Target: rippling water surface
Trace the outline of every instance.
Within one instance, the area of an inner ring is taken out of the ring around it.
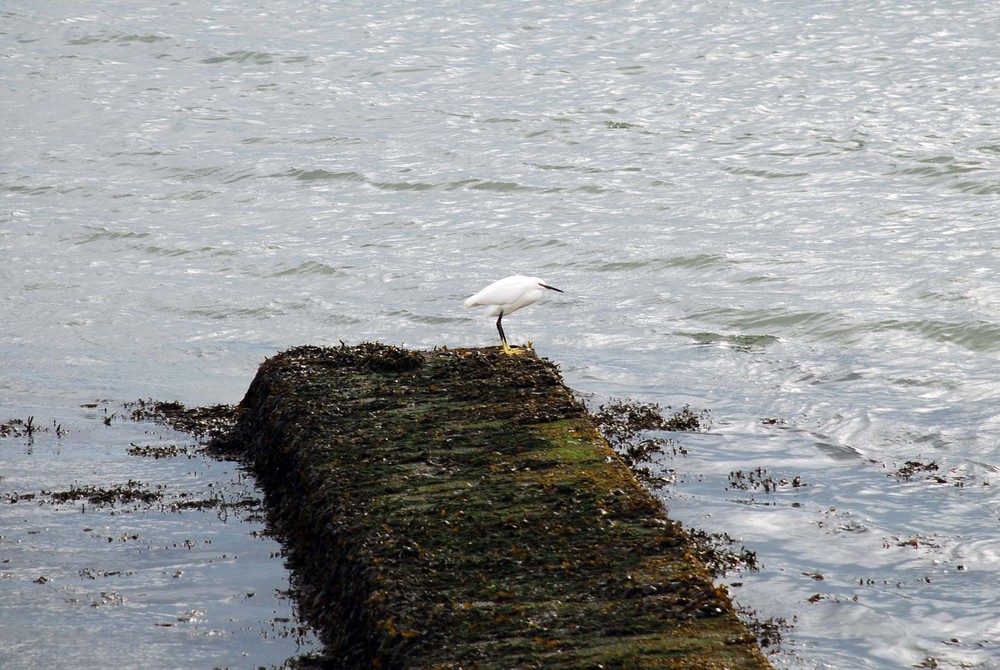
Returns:
[[[1000,667],[998,496],[1000,289],[998,282],[1000,7],[990,2],[715,2],[409,3],[178,2],[161,5],[69,1],[5,4],[0,25],[4,140],[0,145],[1,417],[61,418],[98,399],[175,398],[189,405],[238,401],[262,358],[288,346],[376,340],[416,347],[493,345],[492,321],[461,308],[461,300],[492,279],[516,272],[539,275],[567,292],[510,317],[506,333],[560,364],[568,383],[597,404],[614,395],[711,411],[711,430],[681,438],[688,455],[662,461],[680,480],[661,494],[673,515],[688,524],[738,537],[760,557],[761,572],[730,576],[739,604],[794,624],[773,661],[789,668]],[[33,466],[21,448],[0,440],[0,490],[10,492],[10,471]],[[77,463],[44,459],[55,481],[73,480]],[[95,438],[72,449],[129,456]],[[756,484],[743,486],[733,472],[758,470]],[[0,590],[21,593],[25,584],[7,578]],[[66,657],[60,639],[52,639],[51,658]]]

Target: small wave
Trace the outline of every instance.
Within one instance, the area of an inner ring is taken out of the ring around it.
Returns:
[[[724,268],[732,265],[733,261],[726,256],[721,254],[699,254],[691,256],[678,256],[663,260],[659,265],[662,267],[685,268],[694,269]]]
[[[781,341],[779,337],[767,334],[760,335],[744,334],[723,334],[711,332],[698,332],[694,333],[680,333],[690,338],[698,345],[710,345],[721,346],[739,351],[760,351],[771,345]]]
[[[796,311],[790,312],[782,310],[774,312],[761,312],[748,314],[736,322],[742,327],[756,329],[777,330],[792,329],[823,339],[840,339],[855,330],[855,326],[839,316],[828,312]]]
[[[270,277],[277,277],[297,275],[311,275],[315,274],[332,276],[335,275],[344,275],[344,271],[317,261],[307,261],[296,266],[269,274]]]
[[[871,322],[859,321],[840,314],[818,311],[789,311],[782,309],[745,311],[732,308],[712,308],[687,315],[690,319],[724,323],[726,327],[738,330],[777,333],[796,333],[826,341],[852,342],[869,335],[890,332],[903,332],[912,334],[931,342],[956,345],[973,351],[984,352],[1000,352],[1000,324],[986,321],[953,322],[941,320],[910,320],[894,319]]]
[[[644,261],[628,261],[626,262],[602,262],[589,264],[589,270],[596,272],[625,272],[642,268],[650,264]]]
[[[995,195],[1000,194],[1000,183],[992,183],[977,181],[962,180],[953,184],[949,187],[964,193],[968,193],[974,195]]]
[[[340,180],[360,182],[365,180],[364,175],[355,171],[333,172],[322,169],[311,170],[294,169],[272,176],[285,177],[289,177],[304,181]]]
[[[994,179],[983,179],[959,178],[968,175],[986,172],[987,168],[981,161],[971,160],[960,160],[950,156],[937,156],[918,160],[919,165],[907,167],[899,167],[887,172],[887,176],[908,176],[936,180],[947,184],[947,188],[972,195],[994,195],[1000,193],[1000,184]],[[996,174],[991,171],[987,174]]]
[[[466,321],[470,318],[464,315],[460,317],[454,316],[445,316],[429,314],[419,314],[409,310],[396,310],[386,313],[390,317],[400,317],[410,322],[434,326],[461,323]]]
[[[900,331],[915,334],[928,340],[940,343],[953,344],[972,351],[987,352],[1000,351],[1000,324],[984,321],[962,322],[952,322],[937,320],[921,320],[915,321],[889,320],[876,323],[867,329],[873,332],[892,331]]]
[[[32,196],[47,194],[55,189],[51,186],[26,186],[16,185],[0,184],[0,189],[7,192]]]
[[[196,201],[205,200],[219,194],[221,192],[208,189],[195,189],[197,190],[167,194],[169,195],[156,199],[163,200],[177,200]]]
[[[109,240],[138,239],[148,238],[152,235],[149,233],[143,233],[125,230],[121,231],[112,230],[104,227],[97,228],[89,227],[91,231],[75,243],[80,245]]]
[[[827,456],[835,460],[855,460],[861,458],[862,454],[859,450],[849,445],[843,444],[838,444],[823,440],[817,440],[814,444],[817,450],[821,451]]]
[[[774,275],[754,275],[739,280],[735,283],[745,285],[753,285],[757,284],[781,282],[787,281],[787,278]]]
[[[628,130],[643,127],[637,124],[623,121],[617,121],[610,120],[603,122],[606,128],[614,130]]]
[[[421,182],[372,182],[371,185],[382,190],[393,191],[421,191],[430,190],[436,187],[432,184]]]
[[[501,236],[496,239],[496,242],[485,246],[484,249],[491,250],[501,250],[514,249],[521,251],[532,249],[550,247],[559,247],[566,246],[566,243],[561,240],[553,238],[539,238],[520,236]]]
[[[808,177],[810,173],[802,172],[779,172],[761,169],[743,168],[724,167],[723,170],[730,174],[768,179],[783,179]]]
[[[982,170],[982,168],[976,167],[966,167],[950,166],[946,167],[930,166],[922,166],[918,167],[903,168],[892,170],[887,173],[889,175],[923,176],[936,178]]]
[[[192,251],[188,249],[162,247],[157,245],[143,245],[136,248],[149,254],[152,255],[164,257],[177,257],[190,254]]]
[[[690,319],[720,322],[726,327],[743,332],[750,331],[787,334],[793,333],[818,339],[843,342],[856,339],[862,335],[865,330],[842,316],[826,312],[800,311],[790,311],[782,309],[760,310],[747,311],[733,308],[712,308],[688,315]]]
[[[203,64],[217,64],[227,62],[245,63],[249,62],[262,65],[273,63],[278,57],[274,54],[267,52],[245,51],[233,51],[225,54],[207,58],[200,61]]]
[[[467,183],[466,187],[470,190],[505,192],[521,192],[552,193],[561,191],[562,189],[551,187],[540,187],[530,186],[514,182],[506,182],[473,180],[472,183]]]
[[[257,176],[255,172],[251,170],[238,170],[234,171],[230,171],[228,175],[222,177],[220,181],[227,184],[233,183]]]
[[[560,187],[527,185],[516,182],[503,182],[470,178],[444,183],[445,190],[452,191],[461,190],[488,191],[506,193],[531,193],[542,194],[568,192],[599,193],[610,192],[610,189],[596,185],[589,185],[577,186],[571,189]]]
[[[109,33],[105,32],[92,35],[87,35],[68,40],[68,44],[76,46],[83,46],[91,44],[106,43],[128,43],[132,42],[147,43],[154,43],[159,42],[168,41],[172,38],[162,35],[146,34]]]
[[[566,164],[552,164],[532,163],[531,167],[541,170],[554,171],[563,171],[576,172],[586,174],[598,174],[607,171],[591,166],[586,166]]]

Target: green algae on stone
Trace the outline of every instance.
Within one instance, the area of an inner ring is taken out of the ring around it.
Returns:
[[[753,637],[737,618],[725,589],[715,587],[686,535],[601,438],[586,411],[563,384],[555,366],[533,355],[501,356],[496,348],[415,352],[376,343],[331,348],[299,347],[265,361],[239,408],[237,429],[214,446],[247,461],[262,484],[275,524],[287,544],[301,610],[319,629],[326,648],[325,665],[340,668],[769,668]]]

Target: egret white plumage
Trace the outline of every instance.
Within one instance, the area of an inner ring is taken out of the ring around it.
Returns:
[[[540,278],[514,275],[496,281],[464,301],[465,307],[487,306],[486,315],[497,316],[496,324],[501,340],[503,352],[509,355],[522,352],[508,345],[501,323],[503,317],[519,309],[537,302],[546,289],[562,293],[562,290],[547,284]]]

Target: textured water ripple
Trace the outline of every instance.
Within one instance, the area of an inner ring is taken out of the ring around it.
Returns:
[[[89,3],[40,3],[5,9],[5,142],[0,143],[0,275],[7,303],[0,331],[8,405],[32,406],[37,394],[144,397],[159,390],[190,403],[238,402],[258,361],[292,344],[378,339],[415,346],[493,344],[496,329],[460,307],[475,288],[512,272],[542,275],[567,293],[512,316],[512,329],[561,364],[570,384],[595,398],[622,394],[713,410],[714,430],[690,438],[668,505],[683,520],[744,536],[768,567],[735,594],[768,615],[798,619],[786,667],[907,668],[922,664],[991,666],[1000,632],[982,613],[996,600],[994,531],[1000,298],[996,277],[1000,143],[995,118],[1000,105],[995,6],[973,0],[923,5],[873,2],[623,4],[609,1],[441,7],[401,2],[245,5],[232,2],[134,7],[103,0]],[[727,492],[727,472],[759,466],[808,485],[756,497]],[[944,481],[888,476],[910,461],[937,465]]]

